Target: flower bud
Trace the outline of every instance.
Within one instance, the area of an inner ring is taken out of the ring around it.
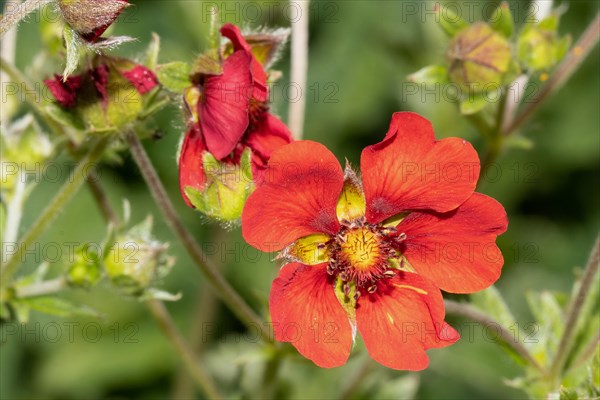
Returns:
[[[553,14],[536,24],[528,24],[522,30],[517,41],[517,55],[519,60],[523,66],[531,71],[547,70],[557,64],[565,55],[571,43],[571,38],[569,35],[559,38],[557,34],[558,24],[558,15]]]
[[[76,248],[74,258],[74,262],[68,267],[67,274],[67,281],[72,286],[85,288],[87,289],[92,287],[101,279],[100,256],[94,247],[86,245]]]
[[[95,42],[114,21],[125,8],[130,6],[127,0],[58,0],[57,3],[64,20],[85,40],[91,43]]]
[[[54,79],[46,80],[45,83],[59,104],[85,125],[86,130],[92,132],[120,131],[127,124],[135,121],[145,109],[144,96],[158,85],[155,74],[147,68],[126,59],[119,59],[102,56],[96,58],[93,63],[93,67],[82,74],[65,78],[56,74]]]
[[[167,254],[168,244],[157,241],[151,236],[152,218],[148,217],[145,221],[119,236],[104,259],[106,273],[111,282],[126,294],[137,296],[143,296],[147,290],[151,290],[153,285],[160,279],[167,275],[174,264],[174,258]]]
[[[242,153],[239,163],[222,162],[217,160],[212,154],[205,152],[201,155],[203,162],[203,168],[206,179],[204,186],[200,188],[188,186],[184,189],[185,194],[190,202],[195,208],[209,217],[225,222],[231,222],[240,218],[245,202],[252,191],[254,187],[252,179],[251,160],[251,152],[249,148]]]
[[[504,82],[504,77],[509,68],[511,57],[511,46],[505,37],[495,31],[488,25],[482,22],[477,22],[455,35],[446,54],[450,64],[448,70],[451,80],[459,85],[464,89],[475,92],[480,92],[484,90],[489,90],[490,86],[500,87]]]

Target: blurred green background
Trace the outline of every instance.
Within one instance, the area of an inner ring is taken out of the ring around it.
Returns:
[[[532,150],[513,150],[503,155],[481,189],[504,204],[510,219],[509,231],[498,240],[505,258],[504,272],[497,285],[523,326],[533,320],[524,300],[527,290],[571,291],[575,268],[584,265],[600,225],[600,109],[599,50],[597,46],[574,76],[532,119],[523,132],[536,143]],[[429,94],[407,94],[415,89],[406,84],[406,76],[427,64],[442,63],[448,40],[435,22],[432,3],[408,1],[316,1],[311,3],[310,44],[305,138],[325,143],[342,161],[345,156],[356,165],[363,147],[381,140],[394,111],[414,110],[433,121],[437,137],[458,136],[468,139],[480,150],[482,143],[476,131],[460,116],[455,105]],[[179,360],[142,303],[123,297],[106,285],[89,292],[75,291],[68,296],[97,309],[104,315],[104,319],[59,319],[35,313],[27,326],[8,325],[2,326],[0,353],[0,398],[5,399],[108,399],[197,398]],[[256,397],[260,392],[260,378],[267,353],[215,297],[161,218],[134,164],[126,154],[122,164],[102,167],[101,178],[117,208],[125,197],[131,203],[133,223],[141,221],[148,214],[155,215],[155,235],[170,244],[178,262],[161,287],[183,295],[182,300],[167,305],[181,329],[202,353],[202,358],[226,395]],[[450,317],[449,322],[463,332],[463,339],[449,348],[430,352],[431,367],[418,375],[392,371],[374,364],[356,395],[362,398],[440,398],[444,399],[525,398],[522,392],[506,387],[502,381],[517,376],[521,369],[477,327],[470,338],[464,321]],[[141,55],[154,31],[162,37],[161,62],[180,60],[190,62],[205,48],[208,23],[206,3],[218,3],[226,20],[247,27],[287,27],[296,10],[281,2],[163,1],[138,1],[120,17],[111,33],[135,36],[140,41],[122,46],[116,54]],[[164,134],[161,139],[144,142],[184,221],[214,260],[222,266],[228,279],[261,314],[266,316],[266,303],[271,280],[277,275],[278,265],[243,242],[238,228],[223,230],[184,205],[178,193],[176,147],[185,127],[181,109],[175,103],[156,118]],[[351,383],[366,353],[360,344],[346,366],[333,370],[321,370],[292,352],[283,362],[278,385],[278,398],[334,398]],[[106,227],[85,187],[42,238],[40,243],[102,241]],[[599,9],[598,1],[570,1],[559,31],[578,37]],[[28,72],[41,45],[35,16],[19,27],[17,65]],[[289,48],[275,67],[283,72],[283,77],[273,89],[273,109],[286,121],[287,101],[297,95],[289,84]],[[28,203],[23,226],[29,226],[60,185],[46,181],[38,186]],[[480,19],[488,2],[470,2],[469,21]],[[510,3],[519,22],[527,17],[528,1]],[[60,68],[46,64],[42,75],[30,75],[31,80],[45,78]],[[51,265],[55,275],[64,265],[64,261]],[[22,269],[31,270],[35,263],[31,262]],[[56,339],[55,326],[62,335]]]

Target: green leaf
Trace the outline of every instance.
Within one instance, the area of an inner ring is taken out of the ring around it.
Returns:
[[[191,86],[190,77],[191,68],[189,64],[184,62],[176,61],[158,66],[157,71],[157,76],[160,83],[168,90],[175,93],[182,93],[187,87]]]
[[[501,294],[495,286],[491,286],[487,289],[470,295],[470,297],[474,306],[489,315],[507,329],[516,325],[516,321],[510,310],[504,300]]]
[[[542,363],[542,365],[547,364],[555,355],[561,338],[564,331],[564,313],[555,295],[547,290],[541,293],[532,292],[526,293],[526,299],[534,317],[537,321],[535,339],[526,343],[530,348],[532,355]]]
[[[82,53],[82,43],[80,38],[78,34],[67,24],[65,24],[63,34],[65,42],[66,50],[66,64],[63,73],[64,80],[65,79],[76,70]]]
[[[99,317],[99,313],[90,307],[83,305],[76,305],[64,299],[56,297],[36,297],[19,299],[12,302],[46,314],[58,316],[63,318],[85,316],[90,317]]]
[[[556,32],[558,28],[559,22],[559,17],[557,13],[552,13],[552,14],[540,21],[538,25],[539,28],[545,30],[552,32]]]
[[[513,17],[507,2],[503,2],[496,9],[489,19],[489,24],[493,29],[507,38],[511,37],[514,31],[514,22]]]
[[[568,51],[571,45],[572,41],[572,36],[568,34],[559,39],[555,44],[555,52],[556,60],[557,62],[561,60],[562,60]]]
[[[465,21],[463,20],[459,14],[457,14],[453,7],[447,7],[436,2],[436,13],[437,21],[442,29],[451,37],[452,37],[462,30],[468,27],[470,25]]]
[[[441,84],[449,82],[447,68],[443,66],[435,65],[430,65],[432,66],[427,66],[415,72],[407,77],[409,81],[420,84],[434,84],[438,83]]]
[[[467,98],[461,101],[459,107],[460,107],[460,111],[462,115],[471,115],[476,113],[480,111],[486,107],[490,103],[485,93],[476,93],[471,95]]]

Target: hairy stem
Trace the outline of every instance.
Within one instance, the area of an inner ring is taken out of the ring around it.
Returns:
[[[187,370],[198,386],[206,395],[210,399],[224,399],[218,391],[211,377],[196,360],[193,351],[189,346],[175,325],[168,311],[162,302],[157,300],[149,300],[147,304],[150,311],[163,332],[169,339],[185,364]]]
[[[560,341],[559,346],[550,370],[552,375],[557,378],[561,375],[566,361],[572,347],[575,336],[577,323],[583,306],[598,270],[600,262],[600,234],[596,239],[594,247],[589,257],[579,289],[577,293],[572,300],[567,311],[566,318],[565,329]]]
[[[2,18],[0,22],[0,38],[2,38],[7,31],[12,27],[20,22],[32,12],[41,7],[51,2],[53,0],[28,0],[23,3],[19,5],[15,4],[11,7],[6,7],[6,11]]]
[[[600,344],[600,330],[596,335],[585,347],[578,356],[573,362],[569,369],[570,370],[575,370],[581,367],[592,359],[597,349]]]
[[[306,88],[308,65],[308,35],[309,13],[310,0],[304,0],[295,2],[300,13],[300,17],[290,23],[292,27],[291,38],[291,62],[290,81],[299,87],[301,95],[298,101],[290,102],[288,110],[288,125],[296,140],[303,139],[304,119],[306,104]]]
[[[444,301],[447,314],[451,314],[464,317],[479,323],[483,326],[496,329],[499,333],[499,340],[509,346],[532,366],[540,372],[544,373],[544,370],[540,364],[536,361],[525,347],[518,341],[514,339],[512,333],[492,318],[470,305],[449,300]]]
[[[264,340],[268,342],[272,341],[272,335],[260,318],[247,304],[243,299],[225,279],[219,271],[206,256],[196,242],[194,238],[184,225],[178,215],[143,146],[136,135],[127,131],[126,136],[132,155],[142,174],[149,188],[154,199],[167,223],[179,239],[192,259],[211,284],[221,299],[239,319],[245,323],[249,328],[258,330]]]
[[[539,92],[524,108],[521,112],[505,129],[503,134],[507,136],[513,133],[530,118],[533,113],[540,107],[545,100],[565,83],[577,69],[590,52],[598,42],[600,38],[600,13],[598,13],[577,42],[564,58]]]
[[[23,237],[18,245],[17,251],[12,255],[2,267],[0,271],[0,287],[3,288],[9,284],[12,276],[21,262],[22,257],[39,236],[44,232],[49,225],[63,209],[64,207],[78,191],[87,178],[90,172],[94,170],[96,163],[102,155],[108,143],[108,138],[106,137],[97,141],[86,156],[82,159],[54,198]]]

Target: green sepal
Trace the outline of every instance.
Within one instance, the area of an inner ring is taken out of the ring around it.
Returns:
[[[159,65],[157,69],[157,77],[161,85],[165,87],[169,91],[180,94],[188,87],[192,85],[190,78],[191,68],[189,64],[181,61],[177,61]]]
[[[504,37],[509,38],[513,35],[514,31],[514,20],[509,6],[507,2],[502,2],[495,10],[490,17],[489,22],[490,26],[497,32],[504,36]]]
[[[446,67],[437,65],[431,65],[423,68],[413,73],[407,77],[408,80],[415,83],[428,85],[439,84],[444,84],[449,82],[448,71]]]
[[[484,109],[489,103],[486,93],[475,93],[460,101],[459,108],[462,115],[471,115],[476,113]]]
[[[442,29],[451,37],[455,36],[459,32],[467,28],[469,25],[465,20],[452,9],[443,5],[436,3],[436,20]]]
[[[65,23],[63,30],[63,35],[65,43],[66,49],[66,63],[65,68],[63,72],[63,78],[64,80],[75,71],[78,65],[83,52],[84,47],[82,42],[79,36],[71,26]]]
[[[244,205],[248,197],[254,189],[252,178],[251,151],[248,147],[242,154],[239,165],[221,162],[208,152],[203,153],[203,168],[207,178],[204,188],[199,189],[188,186],[184,190],[187,197],[197,210],[209,217],[224,222],[232,222],[238,220],[241,216]]]

